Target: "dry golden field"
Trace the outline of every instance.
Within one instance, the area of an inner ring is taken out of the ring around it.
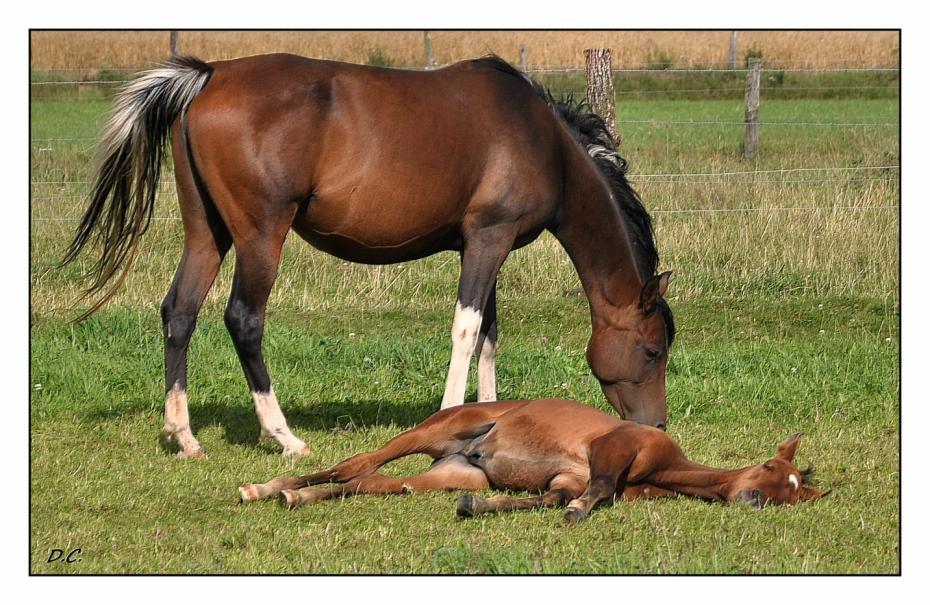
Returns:
[[[583,65],[583,49],[591,47],[610,47],[617,66],[643,65],[659,61],[682,67],[719,64],[727,60],[731,32],[722,31],[436,31],[431,33],[434,61],[440,65],[493,52],[514,63],[519,60],[519,45],[525,44],[529,68],[550,68]],[[383,56],[397,66],[418,66],[424,63],[423,31],[181,31],[179,39],[179,50],[211,61],[272,52],[289,52],[306,56],[360,62]],[[740,60],[750,51],[761,52],[767,64],[793,67],[896,66],[899,60],[900,37],[897,31],[747,31],[738,33],[737,56]],[[31,64],[33,69],[66,69],[139,68],[163,59],[169,51],[168,31],[127,32],[123,31],[34,31],[31,35]]]

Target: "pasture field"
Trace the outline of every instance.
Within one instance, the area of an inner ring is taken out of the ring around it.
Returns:
[[[583,49],[595,47],[611,48],[615,65],[669,66],[690,67],[722,64],[727,61],[731,31],[433,31],[430,38],[435,62],[440,65],[493,52],[516,64],[521,43],[525,46],[528,66],[535,68],[558,68],[584,65]],[[211,61],[272,52],[289,52],[306,56],[362,63],[369,62],[399,66],[422,66],[424,62],[423,31],[180,31],[179,50]],[[741,62],[747,54],[760,55],[773,64],[813,68],[858,65],[896,65],[899,59],[900,35],[895,31],[740,31],[737,40],[737,57]],[[169,31],[32,31],[30,61],[34,69],[52,69],[64,67],[85,73],[109,69],[137,68],[164,59],[169,47]]]
[[[815,483],[833,493],[816,503],[759,511],[680,498],[623,504],[599,509],[579,528],[563,528],[560,511],[543,510],[456,521],[451,513],[456,494],[348,498],[286,513],[274,503],[235,506],[239,484],[323,467],[380,444],[438,409],[447,365],[458,261],[452,253],[387,268],[345,264],[291,237],[270,303],[264,353],[290,426],[314,449],[305,460],[286,460],[258,441],[258,426],[241,371],[222,319],[233,263],[228,259],[206,303],[190,348],[190,388],[192,427],[211,457],[202,461],[177,460],[159,444],[163,401],[162,345],[158,308],[179,258],[181,233],[169,166],[153,226],[144,239],[142,254],[118,296],[84,324],[70,324],[82,266],[55,268],[85,202],[93,139],[102,124],[106,100],[38,99],[32,103],[31,362],[31,571],[35,573],[835,573],[897,574],[900,570],[898,172],[898,158],[897,99],[763,100],[762,121],[852,124],[859,126],[767,126],[762,131],[762,153],[753,161],[740,158],[741,126],[697,123],[742,120],[742,101],[622,100],[617,111],[622,120],[692,120],[694,124],[623,123],[623,154],[630,162],[630,176],[654,217],[662,268],[675,270],[669,296],[679,329],[668,371],[670,432],[693,460],[731,468],[765,460],[784,437],[803,430],[798,463],[816,465]],[[573,267],[550,235],[510,257],[500,277],[499,395],[503,398],[570,397],[609,409],[583,358],[590,329],[587,305]],[[83,548],[80,564],[46,564],[51,548]],[[427,467],[425,456],[393,463],[386,472],[407,475]],[[708,175],[799,168],[848,167],[856,170]]]

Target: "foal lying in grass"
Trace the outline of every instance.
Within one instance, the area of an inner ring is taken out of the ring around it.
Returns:
[[[799,471],[792,463],[800,435],[795,435],[777,447],[776,456],[764,463],[735,470],[714,469],[687,460],[675,442],[662,430],[620,419],[575,401],[550,399],[472,404],[443,410],[374,451],[357,455],[321,472],[299,477],[279,477],[263,484],[246,484],[240,487],[240,501],[245,503],[275,496],[289,509],[331,498],[362,494],[396,494],[432,490],[479,490],[489,488],[541,493],[524,499],[501,495],[487,499],[467,494],[457,500],[456,515],[464,518],[490,512],[568,505],[563,518],[569,523],[581,522],[599,502],[615,498],[630,499],[681,494],[712,500],[747,503],[760,509],[767,504],[789,504],[821,497],[823,493],[807,485],[812,470]],[[426,453],[436,460],[426,473],[398,479],[375,472],[389,461],[416,453]],[[342,484],[327,488],[310,487],[324,483]]]

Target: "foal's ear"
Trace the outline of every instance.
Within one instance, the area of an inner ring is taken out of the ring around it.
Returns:
[[[776,456],[778,458],[792,463],[802,433],[797,433],[789,438],[778,446]]]
[[[667,290],[670,277],[673,272],[667,271],[659,275],[654,276],[647,281],[643,287],[640,300],[641,307],[644,313],[651,313],[655,308],[658,297],[664,296]]]

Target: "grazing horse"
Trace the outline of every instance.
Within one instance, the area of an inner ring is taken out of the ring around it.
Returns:
[[[823,493],[807,485],[812,469],[800,471],[792,464],[800,433],[779,444],[775,457],[764,463],[734,470],[715,469],[688,460],[671,437],[661,430],[615,417],[573,400],[546,400],[481,403],[439,411],[415,427],[399,435],[377,450],[357,455],[321,472],[299,477],[280,477],[263,484],[246,484],[240,487],[240,502],[245,503],[275,496],[289,509],[327,499],[360,494],[396,494],[434,490],[480,490],[488,487],[541,493],[530,498],[460,496],[455,509],[460,518],[485,513],[567,505],[563,518],[571,524],[584,519],[599,502],[616,498],[627,500],[681,494],[711,500],[746,503],[761,508],[767,504],[789,504],[821,497]],[[375,473],[381,466],[393,460],[416,453],[428,454],[435,460],[428,471],[420,475],[398,479]],[[311,486],[332,482],[342,484],[331,488],[316,488]]]
[[[161,309],[165,348],[166,384],[164,435],[179,445],[181,457],[204,455],[189,426],[187,394],[187,350],[200,308],[231,245],[237,250],[231,296],[224,317],[252,394],[263,436],[274,437],[287,455],[307,452],[306,444],[291,433],[280,409],[261,351],[267,300],[277,274],[283,242],[291,229],[320,250],[350,261],[379,264],[407,261],[450,249],[461,253],[461,273],[452,329],[452,353],[441,407],[463,404],[472,354],[478,352],[479,401],[496,400],[495,357],[497,345],[496,278],[509,252],[534,240],[545,228],[554,234],[574,263],[590,305],[592,330],[586,357],[609,402],[626,418],[663,428],[666,422],[665,364],[674,333],[673,317],[664,299],[670,272],[655,275],[658,265],[650,218],[624,176],[626,167],[600,118],[572,102],[560,103],[505,62],[493,56],[427,72],[376,68],[279,54],[208,63],[191,57],[175,58],[135,79],[118,96],[101,143],[100,159],[91,200],[64,259],[70,263],[90,241],[103,250],[90,271],[90,293],[100,292],[115,275],[118,280],[86,314],[110,299],[125,277],[153,212],[166,139],[170,136],[185,241],[179,267]]]

